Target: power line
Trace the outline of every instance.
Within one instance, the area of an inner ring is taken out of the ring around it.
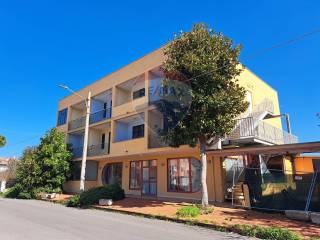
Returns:
[[[256,53],[251,55],[251,57],[255,56],[254,57],[262,55],[268,52],[278,48],[292,44],[299,41],[303,40],[303,39],[315,34],[320,33],[320,28],[319,28],[312,31],[308,32],[305,33],[288,40],[282,42],[269,47],[261,50]]]
[[[309,37],[315,34],[320,33],[320,28],[318,28],[312,31],[308,32],[307,32],[293,38],[274,45],[270,47],[262,49],[253,54],[251,54],[251,60],[254,56],[255,57],[262,55],[275,49],[283,47],[294,43],[302,40],[307,37]],[[193,77],[183,80],[188,82],[199,77],[200,77],[224,68],[231,64],[232,63],[227,63],[222,66],[218,68],[214,69],[210,71],[205,72]]]

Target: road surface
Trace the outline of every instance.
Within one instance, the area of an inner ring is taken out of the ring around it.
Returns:
[[[245,239],[249,239],[235,234],[219,232],[194,226],[189,226],[182,224],[133,216],[90,209],[82,209],[68,208],[61,205],[41,201],[31,200],[22,200],[6,199],[0,198],[0,240],[44,240],[42,239],[50,240],[83,240],[107,239],[116,240],[135,240],[139,239],[154,240],[167,240],[171,239],[178,240],[204,240]]]

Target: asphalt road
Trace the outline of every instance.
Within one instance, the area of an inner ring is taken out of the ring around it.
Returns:
[[[175,223],[138,217],[121,214],[89,209],[85,210],[70,208],[57,204],[33,200],[16,200],[0,198],[0,239],[3,240],[44,240],[42,239],[51,240],[79,240],[83,239],[90,240],[98,239],[127,240],[143,239],[154,240],[170,239],[179,240],[203,240],[246,239],[235,234],[218,232],[211,230],[198,227]]]

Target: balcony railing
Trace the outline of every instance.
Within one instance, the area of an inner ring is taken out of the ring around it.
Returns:
[[[99,156],[109,154],[109,153],[108,145],[106,144],[100,144],[98,145],[92,145],[88,147],[88,150],[87,155],[90,156]]]
[[[93,157],[94,156],[99,156],[109,154],[109,148],[108,144],[100,144],[98,145],[94,145],[88,146],[87,152],[87,156]],[[83,153],[83,147],[74,147],[76,148],[72,148],[73,158],[78,158],[82,157]]]
[[[91,124],[111,118],[111,108],[107,108],[91,114],[90,117],[90,124]]]
[[[94,113],[90,114],[90,116],[89,123],[91,124],[95,123],[111,118],[111,112],[112,112],[111,108],[107,108],[109,109],[104,109]],[[85,116],[72,120],[68,123],[68,129],[71,130],[84,127],[85,125]]]
[[[85,116],[79,118],[78,119],[72,120],[68,123],[68,129],[71,130],[83,127],[85,126]]]
[[[226,140],[232,140],[255,139],[273,144],[289,144],[298,142],[298,138],[295,136],[266,122],[261,120],[259,120],[253,117],[248,117],[246,118],[238,119],[235,126],[234,130],[227,136]]]
[[[148,141],[148,148],[157,148],[168,147],[169,145],[163,141],[157,132],[154,132],[149,130]]]

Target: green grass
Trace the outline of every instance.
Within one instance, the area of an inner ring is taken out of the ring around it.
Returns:
[[[285,228],[271,227],[258,227],[247,225],[235,225],[234,230],[235,228],[235,232],[237,232],[242,235],[259,238],[261,239],[280,240],[301,240],[302,238],[297,234],[296,233]]]
[[[200,215],[200,209],[195,205],[191,205],[193,206],[187,206],[179,208],[176,213],[177,217],[183,217],[181,218],[192,217],[198,217],[196,216]]]
[[[212,206],[204,207],[200,206],[202,205],[190,205],[192,206],[187,206],[179,208],[176,213],[176,216],[179,217],[185,218],[188,217],[193,217],[193,218],[203,214],[209,214],[213,212],[214,208]]]

